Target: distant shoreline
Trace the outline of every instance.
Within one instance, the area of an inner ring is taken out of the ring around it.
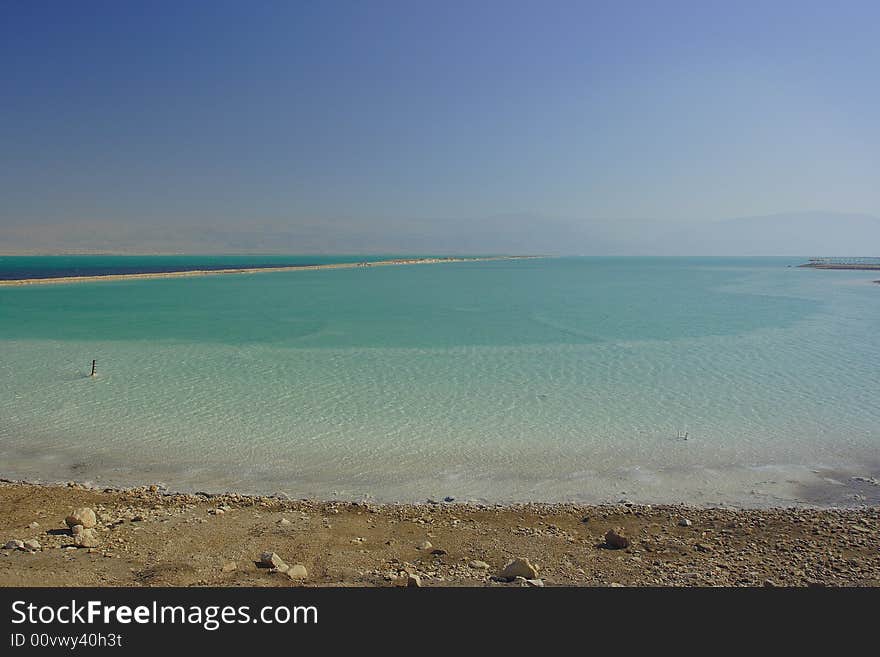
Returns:
[[[475,262],[540,258],[545,256],[531,255],[512,255],[506,256],[471,257],[446,257],[400,258],[388,260],[320,264],[314,265],[297,265],[258,267],[244,267],[155,272],[54,277],[48,278],[33,278],[0,280],[0,287],[35,285],[45,285],[90,282],[194,277],[229,274],[250,274],[270,272],[281,272],[328,269],[345,269],[365,267],[463,262]]]
[[[871,271],[880,271],[880,264],[858,264],[836,263],[807,263],[798,266],[801,268],[825,269],[834,270],[848,270]]]

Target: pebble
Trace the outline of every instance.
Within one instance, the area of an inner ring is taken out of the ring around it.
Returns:
[[[24,549],[24,542],[20,540],[16,539],[12,539],[4,545],[4,549],[11,550],[20,549]]]
[[[34,539],[23,542],[23,548],[28,550],[35,551],[41,551],[42,547],[38,540]]]
[[[65,523],[72,528],[75,526],[79,525],[86,529],[94,528],[97,524],[95,512],[90,507],[80,507],[71,512],[65,519]]]
[[[469,562],[469,567],[473,569],[480,570],[487,570],[490,568],[489,564],[483,561],[477,560],[473,560]]]
[[[276,523],[282,526],[286,526],[291,525],[291,522],[286,518],[282,518]]]
[[[500,579],[513,580],[517,577],[522,577],[525,579],[533,579],[537,578],[537,569],[531,564],[527,558],[520,558],[512,559],[502,570],[499,575]]]
[[[430,550],[434,547],[433,546],[431,542],[426,540],[419,545],[417,549],[426,551]]]
[[[623,549],[630,546],[630,539],[625,534],[623,529],[619,527],[613,529],[609,529],[605,536],[605,544],[608,548],[615,549]]]
[[[27,526],[31,529],[36,529],[40,527],[40,526],[38,522],[34,521],[35,522],[32,522]]]
[[[237,563],[233,561],[225,564],[221,567],[221,571],[224,572],[231,572],[236,570],[237,568]]]
[[[678,525],[682,527],[689,527],[693,524],[692,523],[689,519],[685,518],[682,518],[678,521]]]

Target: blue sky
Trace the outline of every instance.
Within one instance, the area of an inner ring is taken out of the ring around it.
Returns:
[[[880,36],[880,3],[874,2],[665,2],[2,2],[0,29],[0,225],[104,225],[126,230],[156,226],[304,230],[319,244],[323,226],[335,237],[392,233],[406,227],[459,234],[469,226],[486,234],[503,228],[566,240],[558,226],[621,225],[637,221],[660,225],[809,210],[880,215]]]

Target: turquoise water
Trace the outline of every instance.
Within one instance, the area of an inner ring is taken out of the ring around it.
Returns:
[[[850,505],[880,501],[880,289],[870,272],[804,270],[786,258],[558,258],[0,288],[0,476],[46,480],[84,480],[102,484],[164,483],[176,489],[288,493],[292,497],[351,498],[409,501],[446,497],[495,501],[542,500],[676,502],[757,506],[800,503]],[[30,257],[29,267],[56,267],[58,260]],[[0,270],[23,266],[21,260],[1,258]],[[98,378],[86,377],[92,357],[98,359]],[[288,256],[282,262],[314,262],[312,256]],[[264,259],[238,257],[235,267]],[[115,266],[92,256],[89,266]],[[205,259],[176,256],[184,264]]]

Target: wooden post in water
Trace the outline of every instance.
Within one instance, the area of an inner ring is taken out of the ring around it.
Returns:
[[[90,377],[92,377],[96,376],[96,360],[94,359],[93,358],[91,368]]]

